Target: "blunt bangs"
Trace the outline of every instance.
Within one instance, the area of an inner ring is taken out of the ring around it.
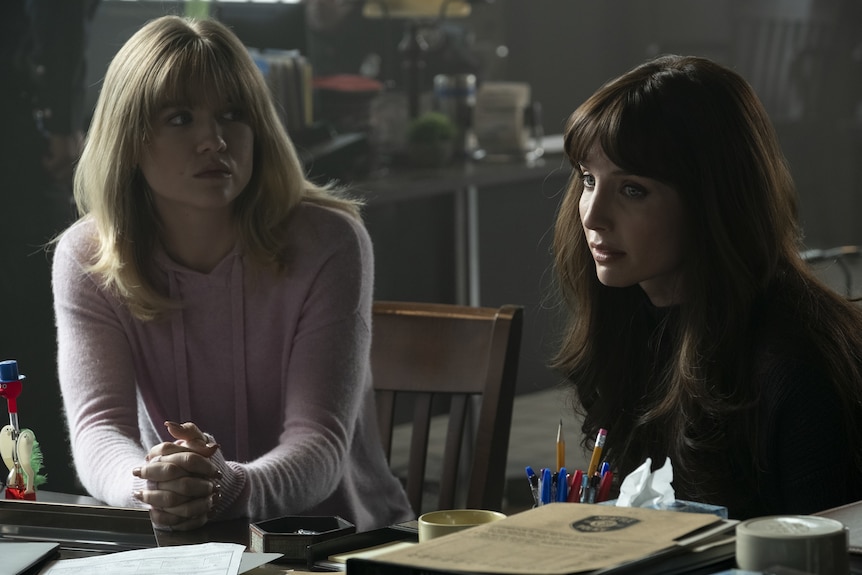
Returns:
[[[584,160],[594,145],[598,144],[611,161],[627,172],[654,179],[679,189],[687,183],[680,180],[691,171],[684,167],[691,163],[687,149],[690,145],[685,130],[684,108],[666,104],[668,99],[672,102],[676,99],[666,93],[669,73],[645,73],[624,83],[619,81],[607,85],[577,109],[570,119],[566,139],[566,152],[573,165]]]
[[[230,105],[242,110],[250,124],[255,125],[259,118],[257,102],[250,87],[258,87],[258,81],[254,76],[257,71],[251,58],[245,59],[236,56],[228,40],[208,30],[187,29],[179,31],[163,43],[161,52],[151,60],[150,69],[154,71],[144,83],[143,107],[147,114],[148,127],[152,118],[164,107],[172,105],[191,105],[200,104],[216,106]],[[176,44],[183,44],[182,49],[176,50]],[[244,46],[240,54],[246,54]]]

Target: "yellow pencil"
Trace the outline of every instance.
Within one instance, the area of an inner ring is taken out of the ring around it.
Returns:
[[[565,467],[565,442],[563,437],[562,424],[562,418],[559,424],[556,443],[556,469],[559,470]]]
[[[607,434],[607,431],[603,428],[601,428],[598,433],[589,465],[587,476],[592,478],[596,471],[600,462],[601,455]]]

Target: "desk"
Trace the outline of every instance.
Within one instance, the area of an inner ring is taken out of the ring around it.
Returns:
[[[24,502],[0,500],[0,517],[22,517],[18,515],[11,515],[15,506],[34,504],[33,512],[42,509],[43,518],[35,517],[27,521],[28,525],[39,526],[45,525],[63,514],[79,517],[96,517],[93,524],[97,521],[107,528],[113,528],[119,532],[137,534],[143,536],[138,538],[136,547],[145,547],[149,544],[161,546],[204,543],[209,542],[227,542],[249,546],[249,522],[245,519],[240,519],[212,522],[197,530],[182,532],[171,532],[152,529],[147,511],[142,508],[129,509],[109,507],[97,499],[88,496],[45,491],[38,491],[37,502]],[[89,529],[90,525],[77,524],[71,528]],[[99,515],[97,509],[103,509],[106,513]]]
[[[147,510],[109,507],[91,497],[44,491],[39,491],[37,502],[0,500],[0,540],[21,541],[34,540],[59,542],[61,549],[61,559],[86,557],[136,549],[215,542],[234,543],[249,547],[249,523],[246,519],[212,522],[199,529],[185,532],[170,532],[153,530]],[[280,565],[268,564],[246,572],[255,575],[280,575],[288,572],[299,573],[306,565]]]
[[[39,491],[36,501],[21,501],[0,499],[0,539],[21,541],[32,540],[57,541],[67,557],[80,557],[156,546],[157,542],[146,510],[107,507],[91,497]]]
[[[250,548],[250,532],[248,519],[238,519],[212,522],[192,531],[176,532],[153,530],[147,509],[109,507],[90,497],[50,492],[39,492],[37,501],[0,500],[0,541],[52,541],[60,544],[60,560],[98,556],[117,552],[216,542],[237,544]],[[333,554],[399,540],[415,541],[417,536],[415,521],[389,527],[314,541],[314,560],[324,559]],[[245,572],[251,575],[282,575],[286,573],[305,573],[309,566],[304,559],[298,562],[282,562],[265,564]]]
[[[90,497],[46,492],[39,492],[40,502],[25,502],[0,500],[0,539],[8,539],[10,528],[15,527],[15,522],[9,523],[7,510],[11,507],[16,506],[26,509],[32,505],[31,511],[41,506],[62,505],[88,507],[99,507],[117,512],[120,517],[132,511],[130,521],[139,525],[145,525],[158,546],[182,545],[210,542],[226,542],[247,545],[249,533],[247,521],[242,519],[211,523],[200,529],[188,532],[153,532],[146,511],[141,509],[110,508],[91,504],[100,502]],[[862,501],[822,512],[817,514],[841,520],[850,529],[851,555],[851,573],[860,573],[860,541],[862,541]],[[279,575],[308,573],[302,565],[267,564],[246,572],[250,575]],[[729,559],[722,565],[705,566],[686,573],[703,575],[725,573],[722,569],[732,567],[733,560]],[[62,558],[70,558],[83,556],[77,553],[64,550]],[[357,547],[366,547],[365,543]]]

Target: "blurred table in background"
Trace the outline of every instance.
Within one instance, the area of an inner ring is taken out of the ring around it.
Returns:
[[[559,171],[564,158],[557,154],[549,154],[536,160],[512,159],[508,161],[490,160],[459,162],[437,169],[418,169],[403,167],[385,168],[363,180],[349,183],[352,190],[360,195],[368,204],[367,212],[373,212],[376,208],[406,202],[418,202],[444,197],[451,201],[452,250],[451,255],[454,296],[452,303],[477,306],[481,305],[480,274],[479,191],[505,186],[519,186],[525,189],[538,188],[549,175]],[[422,229],[419,221],[415,229]],[[386,270],[381,269],[381,275],[385,276]],[[376,241],[375,248],[382,247]],[[369,225],[376,223],[372,218]]]

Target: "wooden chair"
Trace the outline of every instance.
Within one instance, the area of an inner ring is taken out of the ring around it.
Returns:
[[[506,305],[498,309],[439,304],[378,301],[374,304],[371,361],[381,435],[388,460],[391,465],[393,430],[402,428],[397,418],[406,419],[403,412],[395,408],[404,404],[404,397],[412,398],[412,416],[404,426],[412,426],[406,480],[408,498],[417,516],[423,512],[423,495],[431,478],[425,478],[431,422],[440,407],[439,397],[450,398],[438,500],[435,509],[456,508],[459,483],[466,476],[466,508],[501,510],[506,474],[506,464],[522,332],[523,307]],[[468,424],[468,413],[481,397],[475,428]],[[474,434],[465,451],[472,457],[463,458],[462,445]],[[469,467],[469,475],[458,468],[466,463]]]

